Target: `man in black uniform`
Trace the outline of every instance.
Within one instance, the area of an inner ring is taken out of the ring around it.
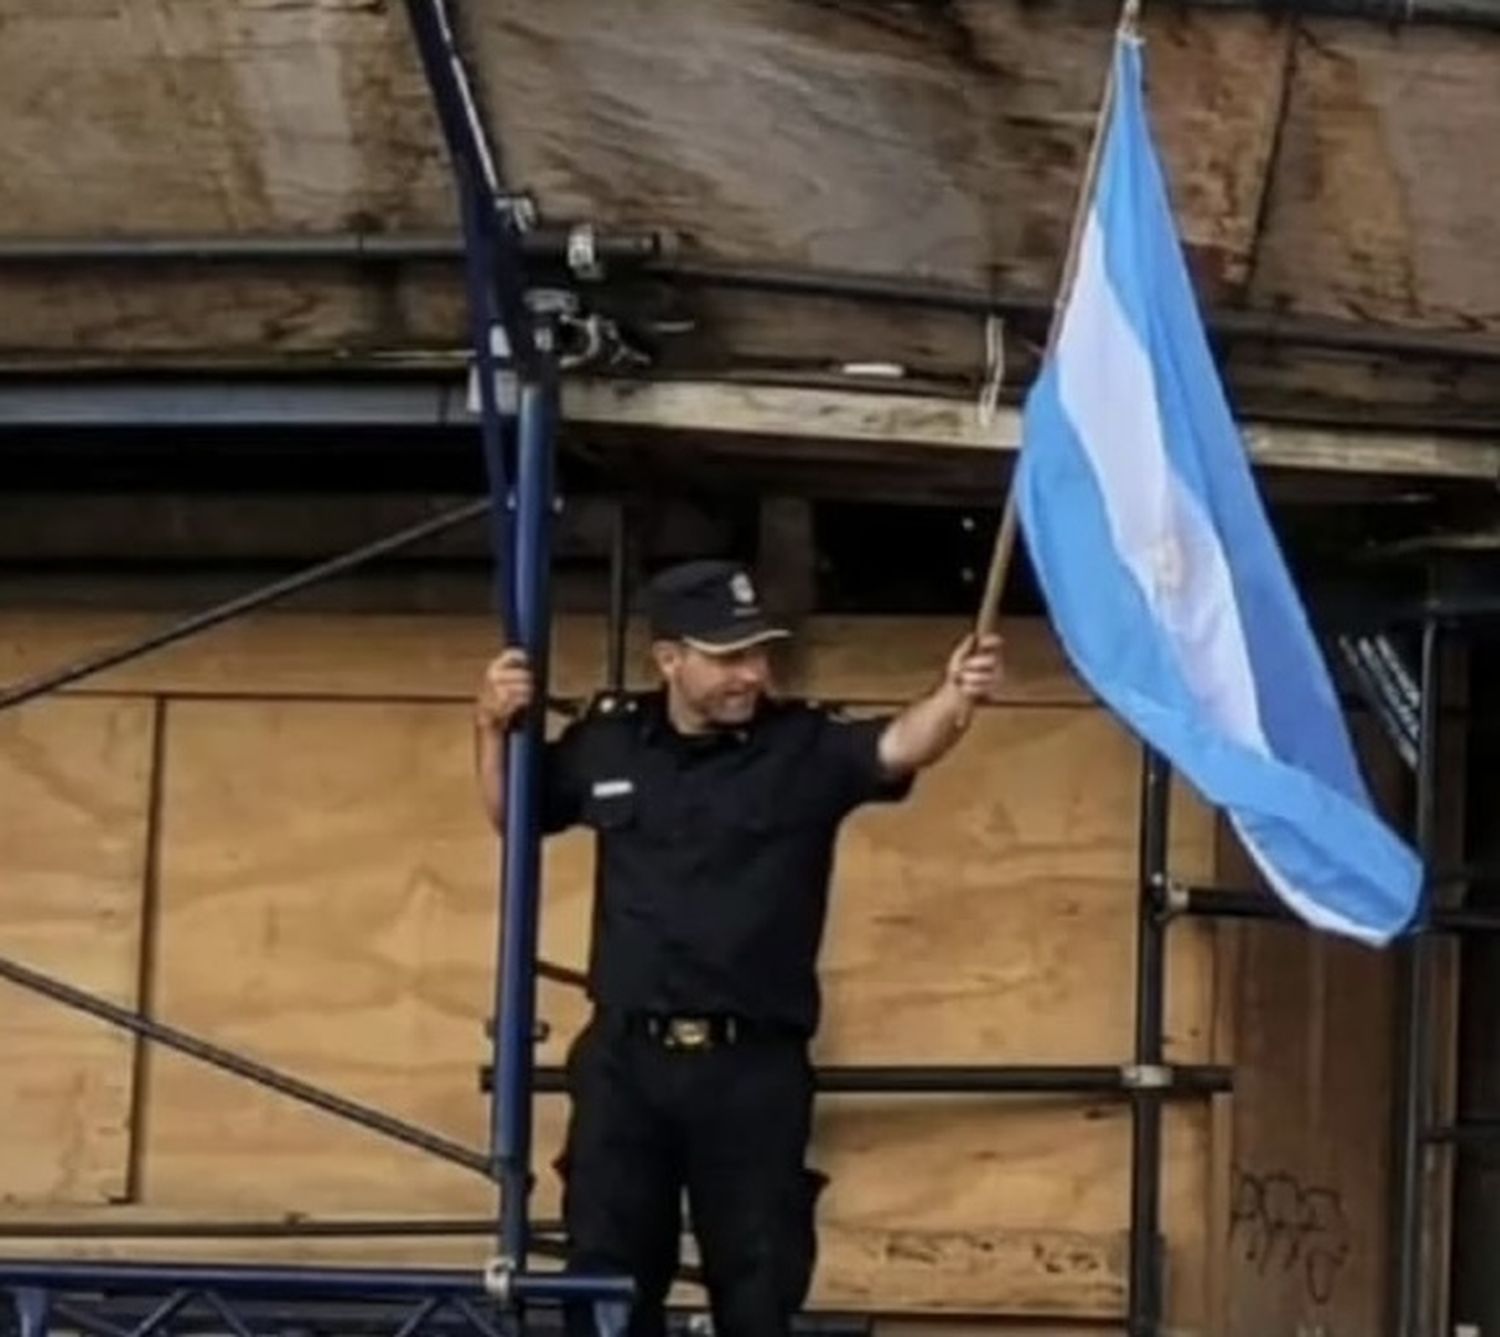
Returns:
[[[810,1284],[815,1254],[814,1208],[823,1178],[804,1164],[814,1089],[807,1045],[820,1016],[816,968],[838,825],[858,805],[904,797],[916,771],[940,758],[961,736],[973,703],[991,696],[999,675],[998,642],[968,640],[954,651],[940,686],[893,717],[859,720],[771,696],[766,644],[787,634],[765,619],[749,576],[733,564],[702,560],[671,569],[652,582],[648,604],[661,689],[641,696],[605,696],[548,747],[543,768],[543,821],[549,833],[581,823],[597,833],[600,870],[589,975],[594,1015],[571,1049],[566,1067],[573,1111],[563,1156],[564,1212],[573,1270],[627,1273],[638,1283],[631,1337],[655,1337],[664,1331],[664,1300],[678,1262],[683,1191],[702,1260],[716,1337],[783,1337]],[[512,648],[489,665],[478,699],[478,771],[485,808],[497,829],[504,825],[504,739],[509,725],[533,698],[525,654]],[[587,1313],[569,1315],[572,1333],[590,1332]]]

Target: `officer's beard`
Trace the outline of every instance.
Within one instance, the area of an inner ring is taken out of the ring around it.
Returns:
[[[710,689],[693,691],[679,680],[671,688],[673,722],[681,732],[700,733],[741,728],[753,720],[765,690],[761,686]]]

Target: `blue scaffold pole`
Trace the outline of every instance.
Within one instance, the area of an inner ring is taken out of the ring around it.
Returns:
[[[536,1039],[536,975],[541,829],[540,790],[550,627],[550,566],[558,387],[548,354],[543,351],[536,374],[523,379],[520,387],[513,562],[516,620],[510,639],[525,648],[535,677],[534,701],[510,737],[506,758],[506,817],[502,859],[500,966],[496,986],[495,1079],[492,1097],[492,1145],[502,1193],[500,1243],[502,1256],[521,1265],[528,1250],[534,1047]]]
[[[497,1266],[511,1278],[502,1289],[517,1308],[530,1296],[593,1301],[599,1332],[618,1332],[625,1321],[620,1299],[634,1290],[626,1277],[568,1277],[566,1286],[526,1270],[531,1242],[529,1220],[541,839],[541,795],[551,617],[550,576],[559,395],[556,314],[545,307],[546,295],[528,292],[521,236],[524,211],[507,190],[498,149],[480,114],[477,92],[465,66],[450,0],[405,0],[414,36],[455,170],[464,225],[482,440],[493,507],[491,527],[498,607],[506,641],[527,651],[535,683],[533,703],[508,737],[505,761],[505,811],[500,882],[501,908],[495,995],[490,1151],[493,1175],[501,1192]],[[517,380],[513,411],[497,390],[502,360]]]

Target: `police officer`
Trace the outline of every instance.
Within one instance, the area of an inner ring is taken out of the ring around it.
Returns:
[[[589,974],[594,1013],[567,1056],[571,1119],[559,1169],[572,1271],[629,1273],[638,1285],[631,1337],[655,1337],[665,1331],[664,1301],[678,1263],[683,1194],[701,1257],[716,1337],[783,1337],[808,1290],[815,1257],[814,1208],[823,1178],[804,1164],[814,1089],[808,1047],[820,1015],[816,970],[837,828],[858,805],[904,798],[917,771],[939,759],[962,735],[972,703],[990,697],[999,679],[998,641],[968,639],[953,652],[938,687],[894,716],[859,720],[771,694],[766,645],[788,634],[764,615],[749,575],[735,564],[699,560],[665,571],[648,588],[648,608],[660,688],[642,695],[604,695],[546,749],[542,785],[543,825],[550,834],[581,823],[597,835],[599,868]],[[497,830],[504,826],[504,740],[510,724],[532,701],[533,683],[524,652],[508,648],[488,667],[477,701],[478,774],[484,805]],[[570,1332],[591,1331],[587,1313],[569,1314]]]

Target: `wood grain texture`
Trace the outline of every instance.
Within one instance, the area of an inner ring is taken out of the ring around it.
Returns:
[[[383,357],[402,352],[430,358],[446,353],[453,362],[468,340],[460,273],[452,266],[369,267],[216,265],[208,268],[184,264],[138,268],[48,266],[39,270],[0,266],[0,295],[12,317],[0,332],[0,359],[25,364],[28,360],[54,359],[76,368],[125,360],[137,366],[157,361],[260,366]]]
[[[1500,37],[1426,25],[1397,32],[1378,24],[1299,23],[1287,122],[1251,292],[1256,305],[1393,323],[1457,328],[1494,327],[1500,317],[1500,184],[1494,172],[1472,170],[1474,155],[1500,135],[1500,111],[1493,96]]]
[[[458,10],[510,175],[551,218],[678,229],[684,255],[944,279],[1046,302],[1054,292],[1118,7],[1098,0],[966,0],[935,7],[848,0],[740,0],[684,11],[670,0],[628,0],[605,25],[587,0],[538,5],[508,0]],[[8,1],[0,69],[0,229],[9,235],[394,231],[453,226],[453,185],[400,7],[333,0]],[[1495,35],[1431,24],[1400,29],[1171,8],[1146,11],[1148,103],[1194,277],[1206,300],[1406,326],[1478,331],[1500,329],[1496,174],[1471,170],[1470,147],[1493,140]],[[274,267],[68,268],[0,272],[0,359],[16,364],[329,366],[450,363],[466,339],[456,267]],[[697,292],[682,306],[653,295],[622,304],[649,331],[682,317],[693,332],[663,338],[667,374],[825,379],[850,359],[900,362],[921,388],[971,394],[982,375],[982,323],[973,317]],[[1257,342],[1235,348],[1229,371],[1235,403],[1248,414],[1495,428],[1500,416],[1489,370],[1426,358],[1387,380],[1358,359],[1289,353]],[[1017,388],[1035,365],[1035,329],[1011,337]]]
[[[911,1295],[914,1309],[932,1313],[955,1312],[955,1303],[1020,1317],[1060,1310],[1105,1319],[1118,1310],[1123,1292],[1124,1245],[1119,1233],[991,1228],[962,1231],[904,1230],[876,1231],[826,1225],[821,1244],[826,1264],[819,1282],[820,1294],[834,1298],[840,1307],[885,1305],[893,1291]],[[84,1211],[15,1212],[0,1215],[0,1259],[45,1257],[131,1262],[246,1263],[415,1267],[480,1267],[492,1257],[493,1244],[481,1235],[447,1238],[416,1235],[368,1238],[202,1238],[191,1234],[198,1223],[222,1224],[224,1218],[189,1212],[115,1206]],[[140,1228],[176,1227],[180,1234],[86,1239],[79,1231]],[[673,1295],[674,1303],[701,1309],[705,1300],[701,1286],[683,1283]],[[334,1226],[354,1218],[326,1215],[298,1218],[301,1225]],[[238,1223],[276,1225],[285,1217],[241,1212]],[[421,1212],[407,1217],[422,1222]]]
[[[541,8],[513,3],[477,7],[464,16],[494,123],[502,127],[512,169],[559,213],[670,226],[724,256],[989,282],[1046,293],[1056,278],[1107,65],[1114,10],[1086,0],[1051,6],[1044,15],[1021,4],[966,1],[938,9],[853,3],[798,4],[783,0],[739,0],[685,13],[663,0],[635,0],[617,8],[617,24],[597,25],[587,4],[574,0]],[[1242,16],[1202,21],[1175,15],[1163,21],[1158,104],[1167,143],[1182,176],[1188,237],[1227,257],[1245,256],[1278,87],[1261,74],[1278,39],[1272,25]],[[1202,149],[1202,125],[1212,118],[1214,149]]]
[[[471,795],[468,714],[456,706],[181,704],[174,717],[164,802],[158,1002],[161,1016],[307,1078],[478,1147],[483,1142],[484,1112],[477,1086],[494,946],[494,851]],[[309,1209],[363,1210],[399,1200],[434,1200],[461,1211],[482,1210],[489,1197],[481,1179],[422,1156],[174,1056],[161,1055],[155,1067],[141,1169],[145,1200],[162,1205],[218,1203],[283,1206],[290,1190]],[[217,1122],[200,1117],[207,1107],[223,1110]]]
[[[484,1106],[476,1087],[493,943],[490,843],[470,810],[466,714],[460,706],[186,703],[176,708],[167,792],[159,1004],[165,1017],[249,1050],[256,1056],[474,1144],[483,1139]],[[814,1159],[831,1176],[829,1262],[819,1286],[820,1303],[867,1303],[874,1282],[869,1260],[895,1251],[908,1270],[888,1278],[882,1305],[923,1308],[941,1291],[948,1307],[1108,1313],[1120,1279],[1054,1241],[1038,1258],[1029,1231],[1081,1231],[1092,1235],[1118,1228],[1129,1126],[1122,1110],[1066,1102],[824,1102]],[[920,897],[922,840],[938,847],[936,814],[949,804],[941,792],[882,839],[881,861],[905,865],[903,876],[851,889],[861,858],[845,861],[839,897],[858,909],[831,932],[833,1013],[825,1057],[837,1062],[1005,1060],[1011,1058],[1111,1061],[1124,1041],[1111,1029],[1128,994],[1130,934],[1122,931],[1110,969],[1086,953],[1082,971],[1045,946],[1050,935],[1077,943],[1072,895],[1105,895],[1129,849],[1104,850],[1090,871],[1094,880],[1066,898],[1058,928],[1026,925],[1047,907],[1033,900],[1007,918]],[[202,1209],[401,1212],[416,1195],[428,1211],[482,1212],[489,1195],[480,1181],[164,1055],[155,1067],[142,1165],[147,1201]],[[586,844],[571,837],[552,850],[543,951],[564,960],[581,960],[590,896]],[[558,1146],[564,1105],[554,1097],[539,1102],[537,1211],[557,1212],[555,1179],[548,1166]],[[554,1062],[582,1018],[577,998],[549,988],[541,1004],[554,1035],[541,1055]],[[1189,1200],[1198,1194],[1201,1133],[1186,1135],[1171,1162]],[[1002,755],[1012,727],[1003,711],[984,718],[971,755]],[[1119,794],[1101,785],[1086,796],[1074,793],[1077,830],[1085,831]],[[1188,1012],[1197,996],[1191,958],[1175,1001],[1186,1052],[1198,1033]],[[987,975],[986,956],[1019,932],[1024,949]],[[996,864],[1013,857],[1009,822],[990,829]],[[1088,730],[1072,737],[1090,751],[1096,778],[1105,771],[1100,736]],[[897,928],[905,974],[893,979],[882,943]],[[1045,884],[1048,864],[1019,859],[1012,890],[1030,878]],[[1030,767],[1038,812],[1051,796],[1068,813],[1069,799],[1043,791]],[[934,935],[933,925],[954,915],[965,933]],[[975,1261],[997,1249],[1006,1260],[995,1272]],[[923,1003],[891,1007],[901,990]],[[201,1112],[223,1107],[211,1126]]]
[[[705,437],[731,440],[736,451],[791,463],[806,454],[851,465],[879,460],[917,466],[927,454],[937,461],[974,452],[986,455],[1017,452],[1022,439],[1020,412],[1001,408],[988,423],[980,423],[973,402],[930,395],[894,394],[855,389],[701,381],[626,382],[598,379],[575,382],[564,393],[564,410],[572,422],[598,431],[656,433],[667,443],[674,435],[683,454],[701,449]],[[1320,428],[1255,422],[1244,425],[1244,444],[1251,461],[1262,468],[1314,471],[1493,479],[1498,469],[1494,444],[1446,436],[1434,431],[1385,432],[1355,428]]]
[[[1383,1331],[1389,1299],[1390,1128],[1398,1082],[1393,1063],[1396,1009],[1394,956],[1288,923],[1223,923],[1219,977],[1226,994],[1218,1026],[1231,1029],[1236,1090],[1221,1112],[1231,1126],[1215,1155],[1228,1157],[1227,1211],[1210,1228],[1223,1253],[1222,1310],[1215,1311],[1228,1337],[1243,1337],[1304,1327],[1336,1333]],[[1350,725],[1371,793],[1390,821],[1398,821],[1407,778],[1372,718],[1356,714]],[[1243,850],[1224,828],[1217,861],[1220,885],[1263,887]],[[1444,1210],[1440,1198],[1428,1196],[1433,1220]]]
[[[1140,752],[1124,732],[1096,708],[1017,709],[981,714],[964,746],[918,781],[913,797],[895,809],[864,809],[846,827],[823,971],[830,1015],[823,1039],[829,1051],[885,1062],[1119,1062],[1131,1053],[1136,901],[1135,882]],[[1205,1061],[1211,1011],[1209,941],[1202,924],[1176,925],[1170,939],[1169,1049],[1181,1061]],[[1209,814],[1179,791],[1173,845],[1173,874],[1189,881],[1211,876],[1214,829]]]
[[[0,211],[9,232],[39,234],[91,233],[97,230],[157,232],[322,227],[377,217],[394,226],[443,225],[452,219],[450,179],[400,8],[322,0],[141,0],[128,4],[28,3],[8,3],[0,76],[7,136],[0,150]]]
[[[0,906],[0,953],[129,1007],[136,1004],[153,712],[146,702],[53,700],[0,717],[0,865],[4,890]],[[4,983],[0,986],[0,1129],[0,1203],[108,1201],[125,1193],[129,1152],[134,1042],[129,1036]]]

